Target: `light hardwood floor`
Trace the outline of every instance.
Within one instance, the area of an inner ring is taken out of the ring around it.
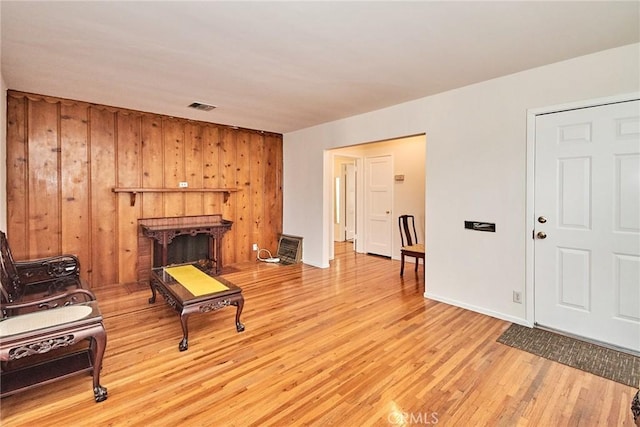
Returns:
[[[97,291],[109,336],[101,381],[110,394],[102,404],[93,402],[90,376],[81,375],[0,400],[2,426],[300,426],[304,425],[375,426],[413,425],[476,426],[632,426],[629,404],[635,389],[496,343],[496,339],[509,326],[506,322],[424,298],[423,268],[416,276],[411,265],[400,279],[399,262],[353,253],[348,244],[340,244],[328,270],[304,265],[284,266],[252,262],[231,267],[225,277],[242,287],[246,302],[242,318],[246,331],[235,332],[233,307],[190,317],[190,347],[185,353],[177,350],[182,331],[177,315],[160,296],[154,305],[148,304],[149,288],[136,285],[114,285]]]

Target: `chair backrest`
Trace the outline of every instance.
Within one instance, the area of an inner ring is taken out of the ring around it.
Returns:
[[[0,258],[0,304],[5,304],[11,302],[13,298],[10,295],[8,290],[11,289],[9,277],[4,266],[4,260]]]
[[[402,245],[402,247],[409,246],[413,245],[418,243],[417,235],[415,225],[415,220],[413,215],[401,215],[398,220]]]
[[[0,300],[5,303],[17,300],[19,296],[21,288],[19,282],[19,278],[6,236],[4,232],[0,230]]]

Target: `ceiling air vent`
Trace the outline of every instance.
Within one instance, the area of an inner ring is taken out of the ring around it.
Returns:
[[[210,111],[216,108],[215,106],[197,102],[194,102],[187,107],[203,111]]]

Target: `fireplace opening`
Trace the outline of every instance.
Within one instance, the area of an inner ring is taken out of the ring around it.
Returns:
[[[167,265],[193,262],[208,263],[210,258],[209,249],[210,246],[208,234],[197,234],[193,236],[188,234],[180,235],[174,237],[167,247]],[[154,254],[153,267],[159,267],[163,266],[162,253],[162,246],[159,242],[155,242],[153,254]]]

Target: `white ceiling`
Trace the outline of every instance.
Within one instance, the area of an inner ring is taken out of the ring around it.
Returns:
[[[39,2],[1,1],[1,49],[3,77],[9,89],[18,90],[242,127],[285,133],[562,60],[640,41],[640,2],[591,1],[547,2],[422,1],[291,2],[149,1],[125,2],[107,1]],[[215,104],[218,108],[208,113],[186,108],[193,101]]]

